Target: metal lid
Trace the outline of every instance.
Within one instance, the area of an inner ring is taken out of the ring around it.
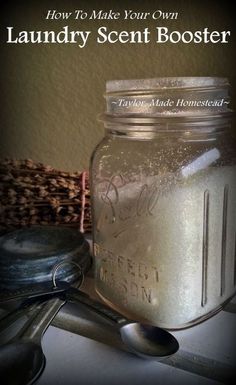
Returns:
[[[80,266],[82,271],[86,272],[91,264],[91,258],[89,252],[89,245],[82,234],[77,230],[66,227],[50,226],[34,226],[34,227],[17,230],[0,237],[0,287],[5,288],[12,288],[27,284],[47,282],[52,279],[52,272],[56,265],[62,262],[66,262],[58,272],[58,279],[66,280],[72,283],[80,273],[74,264],[68,262],[75,262]]]

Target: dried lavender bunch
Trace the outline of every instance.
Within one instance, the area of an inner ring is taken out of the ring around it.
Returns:
[[[0,231],[26,226],[39,225],[64,225],[76,227],[82,232],[91,232],[91,219],[90,194],[88,176],[88,172],[64,172],[38,162],[35,162],[29,159],[23,160],[7,159],[0,162]]]

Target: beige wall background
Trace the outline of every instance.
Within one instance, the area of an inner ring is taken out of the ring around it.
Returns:
[[[95,1],[62,1],[58,1],[6,2],[1,12],[1,73],[0,77],[1,95],[1,138],[0,157],[31,158],[64,170],[80,170],[88,168],[91,152],[103,136],[103,127],[97,120],[97,115],[105,110],[104,92],[106,80],[114,79],[145,78],[164,76],[220,76],[229,77],[232,85],[232,98],[235,105],[236,78],[234,54],[235,40],[233,30],[230,44],[156,44],[152,35],[153,42],[148,44],[97,44],[95,40],[97,27],[104,25],[115,30],[137,30],[147,27],[154,32],[156,26],[166,26],[171,29],[183,31],[200,29],[207,27],[211,30],[228,30],[233,28],[233,12],[228,1],[121,1],[117,2]],[[55,9],[59,11],[73,11],[77,9],[102,9],[107,10],[112,8],[118,11],[129,9],[148,12],[157,9],[168,11],[179,12],[179,20],[169,21],[126,21],[122,20],[114,21],[74,21],[46,21],[45,17],[48,9]],[[26,30],[59,30],[67,24],[71,30],[92,30],[92,38],[83,50],[72,44],[42,45],[6,44],[6,26],[14,26],[17,31]]]

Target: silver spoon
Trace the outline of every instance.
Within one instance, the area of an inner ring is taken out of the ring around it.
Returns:
[[[70,301],[80,303],[101,316],[107,318],[115,324],[118,329],[124,344],[128,347],[130,351],[144,358],[153,359],[159,359],[176,353],[179,348],[178,342],[174,336],[165,330],[156,326],[149,325],[140,323],[135,321],[129,320],[117,312],[103,304],[92,299],[89,296],[75,288],[71,288],[67,293],[67,299]]]
[[[33,314],[20,331],[10,342],[0,347],[0,376],[1,380],[4,385],[28,385],[33,383],[40,375],[44,369],[46,360],[42,350],[41,342],[42,336],[53,319],[59,310],[66,301],[58,298],[53,298],[40,306],[40,310],[37,311],[37,315]]]

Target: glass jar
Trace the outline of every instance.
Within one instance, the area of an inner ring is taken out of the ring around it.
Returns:
[[[137,80],[109,81],[107,85],[107,112],[103,117],[107,134],[93,153],[90,172],[91,178],[95,267],[95,283],[98,294],[111,306],[129,317],[170,329],[184,328],[204,320],[219,310],[236,292],[236,252],[235,248],[236,212],[236,158],[230,130],[232,112],[229,108],[228,81],[223,78],[210,78],[185,77],[181,78],[164,78]]]

